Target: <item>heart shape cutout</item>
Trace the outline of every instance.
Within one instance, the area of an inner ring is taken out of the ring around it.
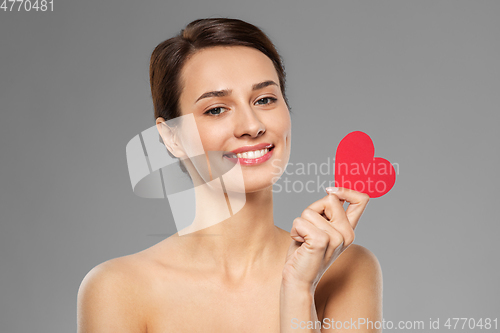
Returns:
[[[372,140],[366,133],[359,131],[354,131],[345,136],[338,145],[335,160],[335,186],[347,188],[360,192],[366,193],[372,198],[380,197],[389,192],[395,184],[396,174],[394,167],[388,160],[380,157],[374,157],[374,145]]]

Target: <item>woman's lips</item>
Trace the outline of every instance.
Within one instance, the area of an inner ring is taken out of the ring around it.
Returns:
[[[224,155],[224,157],[235,163],[238,161],[240,162],[240,165],[255,165],[260,164],[268,160],[271,156],[273,154],[274,146],[268,148],[260,149],[256,151],[247,151],[243,153],[236,154],[232,153]]]
[[[274,145],[270,143],[260,143],[258,144],[250,146],[251,145],[249,145],[238,148],[232,151],[231,152],[235,154],[264,149],[269,149],[274,147]]]

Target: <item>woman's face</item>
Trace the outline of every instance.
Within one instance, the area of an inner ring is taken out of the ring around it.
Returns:
[[[179,102],[181,115],[192,114],[205,152],[221,152],[220,157],[234,162],[240,161],[246,192],[253,192],[271,186],[283,172],[289,159],[291,138],[291,123],[289,111],[280,89],[278,76],[271,60],[261,52],[250,47],[238,46],[220,47],[206,48],[194,54],[186,63],[181,72],[181,82],[182,90]]]

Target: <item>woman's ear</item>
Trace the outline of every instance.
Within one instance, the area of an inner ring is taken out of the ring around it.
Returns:
[[[163,117],[158,117],[156,120],[156,125],[163,142],[172,155],[178,158],[184,157],[186,155],[179,140],[176,129],[177,128],[169,127]]]

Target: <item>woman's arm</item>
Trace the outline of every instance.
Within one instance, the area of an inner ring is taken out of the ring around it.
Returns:
[[[319,333],[321,326],[318,322],[318,318],[314,298],[314,293],[310,290],[306,290],[292,286],[286,286],[282,284],[280,299],[280,333],[293,332],[299,331],[304,332]]]
[[[375,333],[382,332],[382,304],[382,294],[383,288],[382,273],[379,262],[373,253],[360,245],[353,244],[337,259],[323,276],[314,294],[309,291],[297,289],[292,286],[286,287],[282,285],[281,294],[281,332],[293,331],[308,332],[328,332],[349,331],[363,333]],[[315,299],[316,294],[320,299]],[[315,307],[321,305],[321,309]]]
[[[280,333],[295,332],[321,332],[322,323],[318,321],[314,297],[315,291],[322,277],[337,258],[350,246],[354,239],[354,230],[369,200],[366,194],[343,188],[327,188],[329,195],[315,202],[305,209],[299,218],[295,218],[290,234],[292,241],[288,251],[283,273],[280,301]],[[350,203],[345,211],[342,204],[346,201]]]
[[[77,332],[80,333],[133,333],[146,332],[146,323],[143,317],[144,310],[137,301],[140,295],[136,282],[130,268],[127,269],[125,265],[117,258],[101,264],[93,268],[85,277],[82,282],[78,292],[77,309]]]
[[[381,324],[383,319],[382,306],[382,298],[383,284],[381,267],[375,255],[367,249],[354,243],[342,254],[323,277],[315,293],[325,298],[322,314],[322,332],[330,332],[347,331],[369,333],[382,332]]]

